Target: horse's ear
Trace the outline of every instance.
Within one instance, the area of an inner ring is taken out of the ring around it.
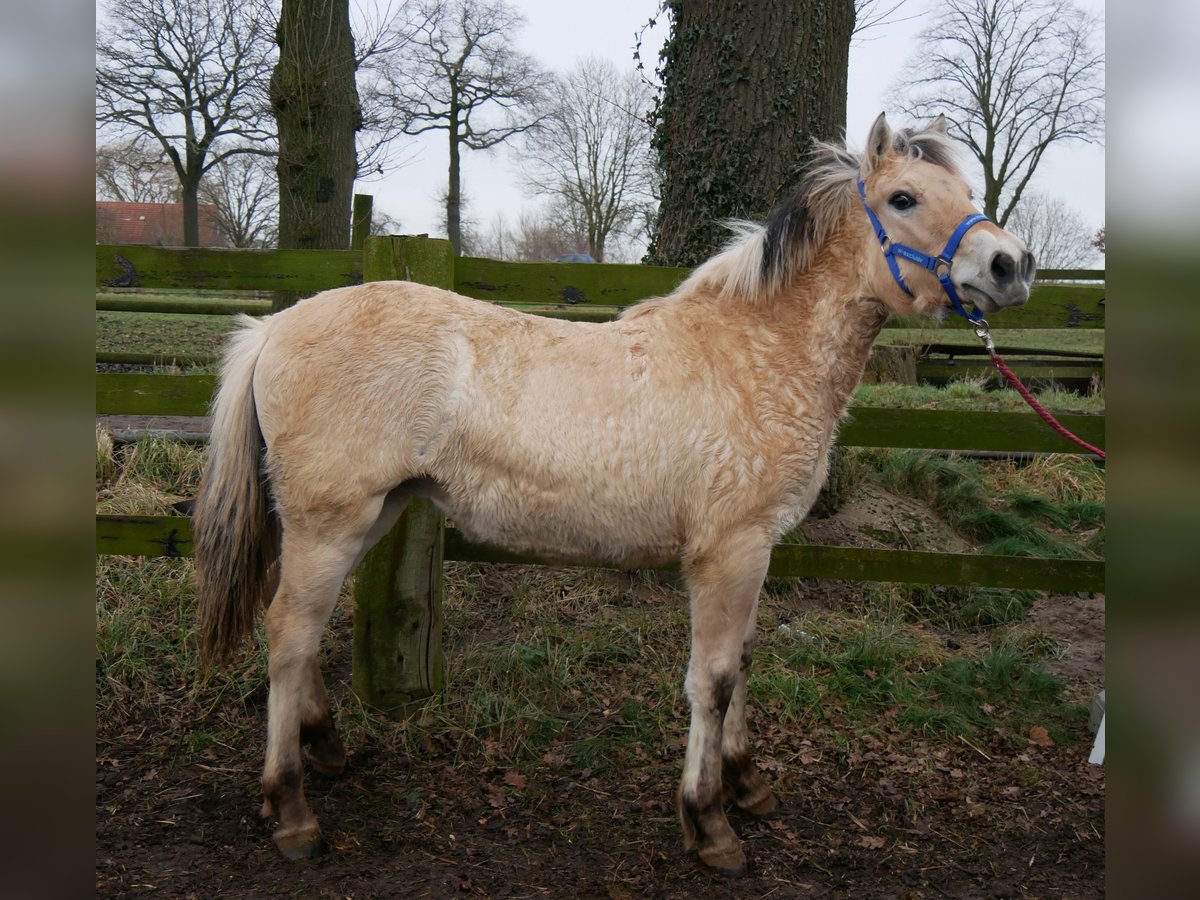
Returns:
[[[880,165],[892,148],[893,138],[893,133],[886,120],[886,114],[881,112],[873,124],[868,138],[866,153],[867,171],[872,171]]]
[[[948,132],[949,123],[944,114],[939,113],[930,123],[927,127],[928,131],[944,134]]]

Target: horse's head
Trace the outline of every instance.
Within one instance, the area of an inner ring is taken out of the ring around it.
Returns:
[[[866,273],[871,291],[899,315],[917,312],[939,317],[959,299],[973,304],[980,315],[1027,302],[1035,273],[1034,258],[1022,241],[982,216],[972,202],[971,191],[955,161],[944,118],[940,116],[924,130],[893,132],[882,113],[873,125],[861,164],[859,189],[873,230]]]

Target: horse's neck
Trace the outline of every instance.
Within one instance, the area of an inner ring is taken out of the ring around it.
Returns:
[[[797,277],[772,303],[776,304],[774,326],[779,332],[781,346],[800,363],[796,373],[808,382],[808,388],[819,391],[830,412],[839,415],[844,411],[864,371],[874,342],[888,316],[886,308],[881,302],[863,294],[859,281],[861,262],[851,242],[838,242],[816,257],[809,271]]]

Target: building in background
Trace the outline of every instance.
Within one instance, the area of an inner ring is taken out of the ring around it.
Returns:
[[[96,201],[96,242],[106,244],[126,244],[160,246],[183,246],[183,206],[179,203],[140,203]],[[201,247],[229,247],[233,244],[221,231],[218,223],[217,206],[209,204],[199,204],[199,238]]]

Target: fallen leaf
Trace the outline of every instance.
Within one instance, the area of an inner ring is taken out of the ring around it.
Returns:
[[[886,839],[880,836],[864,835],[858,839],[858,844],[864,848],[876,850],[884,848],[886,844]]]
[[[524,789],[527,782],[525,776],[515,771],[510,771],[505,774],[503,779],[504,783],[518,789]]]
[[[1030,743],[1043,747],[1050,747],[1054,746],[1054,741],[1049,735],[1046,728],[1039,726],[1033,726],[1030,730],[1028,738]]]

